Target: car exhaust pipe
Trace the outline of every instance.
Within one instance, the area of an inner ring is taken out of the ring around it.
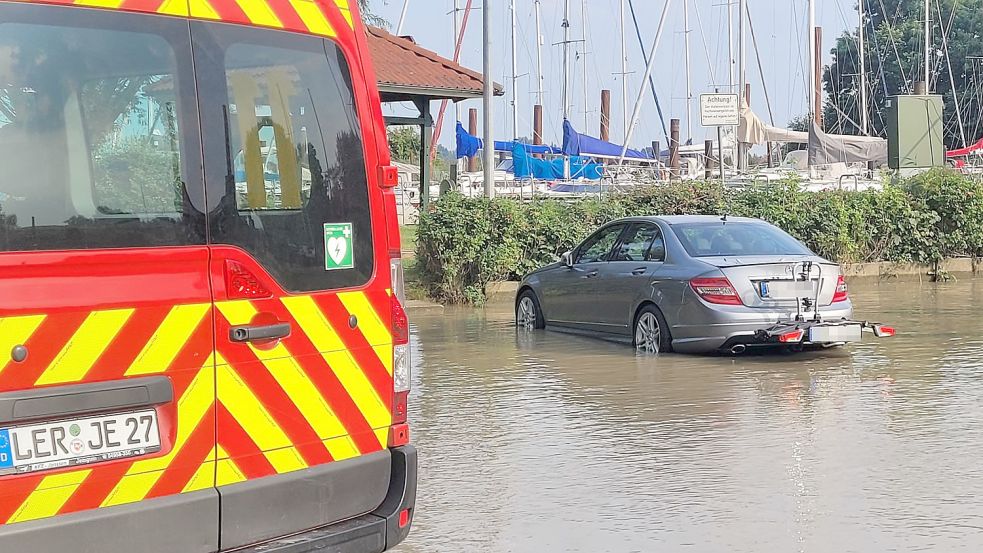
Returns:
[[[748,346],[741,344],[737,344],[730,349],[730,353],[734,355],[740,355],[746,352]]]

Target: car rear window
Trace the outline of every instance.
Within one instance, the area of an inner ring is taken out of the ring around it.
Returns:
[[[304,292],[361,286],[373,275],[374,261],[371,214],[362,139],[349,67],[339,48],[331,42],[310,36],[216,24],[194,24],[196,51],[206,52],[197,59],[198,82],[203,95],[202,112],[210,206],[221,206],[210,218],[210,243],[239,246],[251,254],[287,291]]]
[[[187,67],[190,57],[186,24],[182,42],[179,22],[148,16],[45,6],[1,6],[0,14],[0,104],[0,251],[54,250],[203,244],[205,239],[201,178],[188,185],[185,169],[198,163],[189,159],[198,148],[184,133],[185,127],[194,128],[194,101],[186,101],[194,86]]]
[[[675,224],[671,227],[691,257],[745,256],[760,255],[812,255],[811,251],[791,236],[777,228],[764,223],[738,222],[712,222],[702,223]]]

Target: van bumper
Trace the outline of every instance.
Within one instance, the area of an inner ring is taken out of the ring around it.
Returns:
[[[391,449],[392,467],[389,490],[383,503],[373,512],[348,520],[238,550],[247,553],[379,553],[395,547],[405,539],[410,531],[414,514],[417,483],[417,451],[412,445]],[[409,520],[400,528],[400,513],[409,509]]]

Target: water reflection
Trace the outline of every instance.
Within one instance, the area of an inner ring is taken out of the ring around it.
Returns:
[[[416,370],[411,409],[415,441],[421,452],[420,494],[414,532],[402,552],[469,551],[505,552],[794,551],[825,552],[904,550],[977,551],[983,543],[983,397],[980,281],[939,284],[899,283],[852,287],[858,315],[896,324],[902,333],[892,341],[868,342],[848,349],[792,356],[722,357],[638,357],[626,346],[555,333],[519,333],[512,327],[510,305],[481,311],[455,310],[415,317]]]

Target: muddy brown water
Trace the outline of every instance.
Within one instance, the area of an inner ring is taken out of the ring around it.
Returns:
[[[894,283],[852,286],[857,316],[896,324],[899,337],[820,353],[747,357],[638,357],[626,346],[552,332],[516,332],[509,304],[413,316],[415,381],[410,410],[414,441],[420,452],[419,494],[413,532],[400,552],[764,552],[981,551],[983,542],[983,280],[967,280],[942,284]]]

